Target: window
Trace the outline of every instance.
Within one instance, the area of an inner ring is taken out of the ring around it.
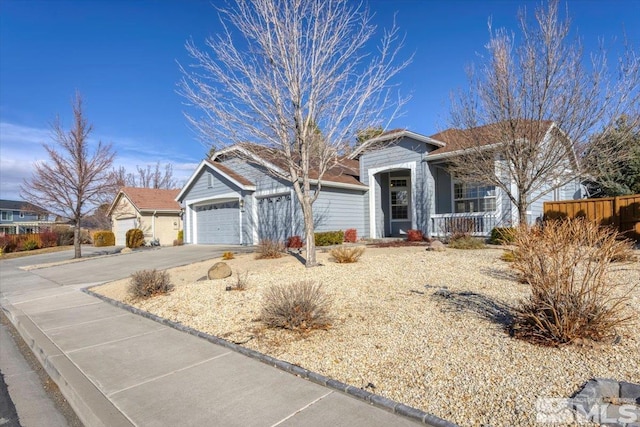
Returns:
[[[11,211],[2,211],[0,216],[1,220],[6,221],[12,221],[13,219],[13,212]]]
[[[456,182],[454,185],[454,213],[486,212],[496,211],[496,195],[495,186],[469,183],[460,183]]]
[[[391,220],[409,220],[409,189],[408,184],[409,180],[406,178],[392,178],[389,185],[390,191]]]

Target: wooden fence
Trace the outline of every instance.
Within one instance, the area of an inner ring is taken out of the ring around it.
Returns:
[[[640,241],[640,195],[635,195],[594,199],[586,199],[566,201],[550,202],[544,202],[544,214],[545,218],[571,218],[582,217],[596,221],[602,225],[615,227],[629,238]]]

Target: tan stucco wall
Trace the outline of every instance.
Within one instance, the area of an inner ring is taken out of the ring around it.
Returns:
[[[143,214],[137,211],[126,197],[121,197],[111,214],[112,223],[112,230],[117,236],[117,224],[115,220],[135,217],[139,228],[143,230],[146,242],[154,239],[154,227],[155,229],[155,238],[159,239],[160,245],[167,246],[173,245],[174,240],[177,239],[178,233],[183,227],[182,221],[179,214],[175,214],[157,213],[154,224],[153,213],[144,212]]]
[[[147,214],[139,216],[138,220],[140,224],[139,228],[143,230],[146,242],[154,239],[154,230],[155,232],[155,238],[159,239],[160,245],[165,246],[173,245],[174,240],[176,240],[178,236],[178,231],[182,229],[182,221],[178,214],[166,214],[158,213],[155,218],[155,226],[154,221],[153,214]]]

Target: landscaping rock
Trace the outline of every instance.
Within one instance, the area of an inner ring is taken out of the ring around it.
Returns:
[[[437,240],[433,240],[430,244],[426,249],[428,251],[439,251],[437,252],[445,251],[445,246],[442,242]]]
[[[119,252],[122,254],[124,254],[133,252],[134,251],[130,248],[126,247],[124,248]]]
[[[231,269],[226,263],[222,262],[218,262],[212,266],[208,271],[208,275],[207,276],[209,280],[223,279],[232,275]]]

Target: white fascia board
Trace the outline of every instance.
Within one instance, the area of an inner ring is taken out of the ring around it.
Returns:
[[[364,184],[360,185],[344,183],[340,183],[331,181],[320,180],[321,185],[324,187],[339,188],[357,190],[362,191],[366,191],[370,188]],[[310,179],[309,182],[316,185],[318,184],[318,179]]]
[[[238,200],[242,197],[240,193],[234,192],[230,192],[228,193],[222,194],[211,197],[203,197],[196,199],[185,200],[185,204],[188,206],[193,206],[203,204],[223,202]]]
[[[420,134],[408,130],[404,130],[399,132],[380,136],[366,141],[362,144],[352,153],[347,157],[350,159],[354,159],[363,151],[371,145],[375,144],[375,143],[399,139],[406,136],[421,142],[434,145],[439,147],[443,147],[446,145],[444,142],[436,140],[427,136]]]
[[[206,161],[202,160],[190,177],[186,184],[184,185],[178,195],[176,196],[175,200],[179,203],[180,203],[182,199],[188,188],[192,185],[195,180],[196,177],[200,171],[206,163]]]
[[[256,188],[255,185],[245,185],[240,183],[236,180],[217,168],[207,160],[203,160],[197,167],[196,169],[175,199],[176,201],[180,203],[184,196],[188,188],[191,186],[198,175],[203,168],[208,167],[212,169],[217,173],[221,175],[226,179],[230,181],[239,188],[244,190],[251,191],[255,191]]]
[[[432,155],[426,155],[425,158],[428,161],[444,159],[454,157],[463,154],[475,151],[476,150],[483,151],[491,149],[499,146],[503,143],[494,143],[496,144],[491,144],[477,148],[473,148],[460,150]]]

